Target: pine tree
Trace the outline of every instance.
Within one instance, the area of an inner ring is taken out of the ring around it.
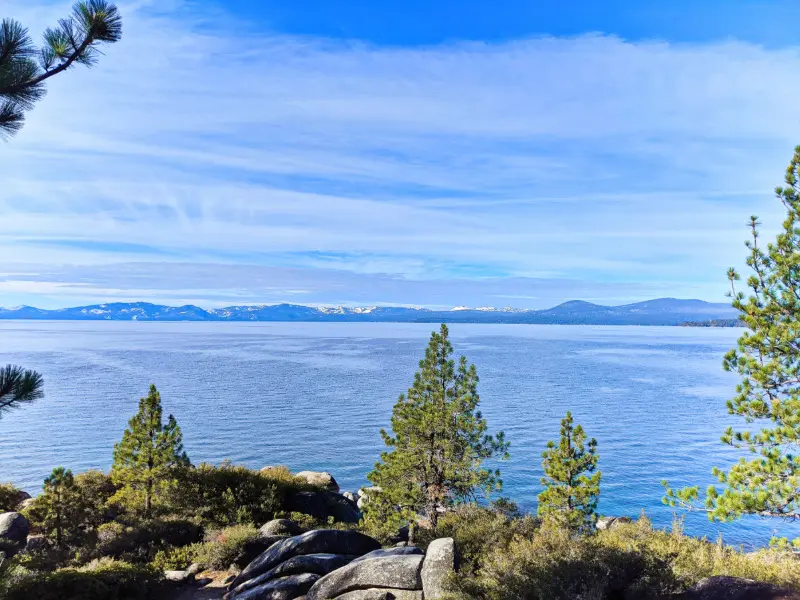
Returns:
[[[586,445],[587,436],[580,425],[573,426],[573,416],[569,412],[561,422],[560,439],[558,444],[552,441],[548,442],[547,449],[543,454],[543,466],[545,477],[540,481],[546,489],[538,495],[539,504],[538,511],[539,516],[578,531],[589,531],[595,523],[595,515],[600,491],[601,473],[596,470],[599,457],[596,453],[597,443],[593,437]]]
[[[181,430],[173,416],[170,414],[165,425],[162,421],[162,409],[160,395],[155,386],[151,385],[148,396],[140,400],[138,413],[131,418],[120,443],[115,445],[111,475],[113,482],[121,488],[118,494],[119,499],[126,504],[141,507],[146,517],[152,516],[154,502],[174,485],[176,477],[181,469],[189,466],[189,459],[183,449]]]
[[[698,505],[699,495],[698,486],[671,491],[666,481],[665,504],[706,510],[712,520],[729,521],[748,514],[800,520],[800,457],[793,452],[800,440],[800,291],[800,145],[785,171],[785,186],[776,188],[775,193],[787,212],[780,234],[765,247],[759,243],[759,220],[753,215],[748,225],[752,239],[746,243],[749,253],[746,263],[752,272],[747,281],[749,297],[735,288],[740,276],[734,268],[728,270],[733,305],[740,313],[739,318],[747,329],[738,340],[737,346],[725,355],[723,367],[742,376],[734,397],[727,402],[728,413],[742,417],[749,425],[758,422],[760,429],[725,430],[722,442],[755,455],[750,461],[742,458],[727,471],[715,468],[713,473],[721,485],[721,490],[714,486],[708,488],[703,506]]]
[[[113,43],[121,39],[121,17],[116,6],[103,0],[86,0],[75,3],[70,17],[60,20],[57,28],[49,28],[45,31],[41,49],[35,46],[26,28],[13,19],[3,19],[0,23],[0,138],[10,137],[20,130],[23,124],[25,111],[30,110],[45,94],[44,82],[51,77],[78,64],[90,67],[95,64],[100,53],[99,46],[104,43]]]
[[[487,434],[487,423],[479,411],[478,377],[475,365],[468,365],[463,355],[457,365],[451,357],[453,351],[447,326],[442,325],[439,333],[434,332],[407,396],[402,394],[394,407],[391,423],[392,434],[382,430],[381,435],[388,449],[367,478],[380,490],[371,493],[365,508],[367,522],[392,529],[404,521],[414,525],[420,512],[436,527],[440,510],[459,502],[474,500],[480,490],[487,494],[501,488],[500,471],[481,468],[483,462],[494,457],[507,458],[508,445],[502,432],[493,437]]]
[[[76,542],[80,534],[80,526],[83,520],[83,508],[79,490],[71,471],[62,467],[58,467],[44,480],[43,493],[35,501],[33,513],[37,516],[35,520],[48,537],[54,538],[56,547],[63,549],[67,544]]]
[[[44,397],[43,380],[41,375],[31,370],[26,370],[21,367],[10,364],[4,367],[0,367],[0,419],[3,413],[24,404],[33,402]]]

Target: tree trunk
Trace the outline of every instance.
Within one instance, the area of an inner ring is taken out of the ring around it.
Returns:
[[[148,477],[146,484],[145,495],[145,514],[148,518],[150,516],[151,508],[152,484],[152,479]]]

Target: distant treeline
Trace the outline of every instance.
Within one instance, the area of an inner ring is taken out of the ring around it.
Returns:
[[[711,319],[713,320],[701,321],[693,321],[682,323],[681,326],[688,327],[743,327],[745,326],[743,322],[737,319]]]

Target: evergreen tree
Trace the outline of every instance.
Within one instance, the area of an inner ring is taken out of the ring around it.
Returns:
[[[406,521],[413,527],[420,512],[436,527],[440,510],[459,502],[474,500],[479,490],[488,493],[501,489],[500,471],[482,468],[482,462],[493,457],[507,458],[508,445],[502,432],[495,437],[487,434],[487,423],[479,411],[478,377],[475,365],[468,365],[463,355],[457,365],[451,357],[453,351],[447,326],[442,325],[439,333],[434,332],[407,395],[401,395],[394,407],[391,423],[392,433],[381,431],[384,442],[390,450],[384,452],[368,478],[379,489],[370,494],[366,506],[366,518],[369,523],[391,529]]]
[[[699,497],[698,486],[672,491],[666,481],[666,504],[708,511],[709,518],[724,521],[735,519],[745,514],[794,519],[800,519],[800,457],[793,452],[800,440],[800,290],[800,145],[785,171],[785,186],[776,188],[775,193],[787,212],[780,234],[765,247],[759,243],[759,223],[757,217],[751,217],[749,224],[751,240],[745,243],[750,253],[745,262],[751,271],[747,284],[749,295],[735,289],[740,276],[734,268],[728,270],[732,303],[740,314],[739,318],[747,329],[738,340],[737,346],[725,355],[723,367],[742,376],[734,397],[727,402],[728,413],[742,417],[747,424],[758,422],[760,429],[725,430],[722,443],[745,450],[755,456],[749,460],[742,458],[727,471],[715,468],[713,472],[722,487],[709,486],[703,507],[697,504]]]
[[[116,6],[103,0],[86,0],[75,3],[69,17],[60,20],[57,27],[46,29],[41,49],[35,46],[26,28],[13,19],[3,19],[0,23],[0,138],[8,137],[16,133],[23,125],[25,111],[30,110],[45,94],[44,82],[51,77],[78,64],[89,67],[95,64],[100,53],[99,46],[104,43],[113,43],[121,39],[121,17]]]
[[[0,419],[3,413],[21,405],[41,399],[44,395],[42,376],[33,370],[26,370],[21,367],[10,364],[4,367],[0,367]]]
[[[600,491],[601,473],[596,470],[599,457],[596,452],[597,442],[593,437],[586,445],[587,437],[581,425],[573,425],[573,416],[569,412],[561,422],[560,439],[557,445],[554,441],[548,442],[547,449],[543,454],[543,466],[545,477],[540,481],[546,489],[538,495],[539,504],[538,511],[539,516],[578,531],[589,531],[594,524],[596,508]]]
[[[173,416],[170,414],[165,425],[162,421],[162,409],[160,395],[155,386],[151,385],[148,396],[139,400],[139,409],[136,415],[132,417],[120,443],[115,445],[111,475],[114,484],[120,486],[119,497],[126,504],[141,507],[145,516],[151,516],[154,500],[161,496],[173,486],[180,469],[189,466],[189,459],[183,449],[181,430]]]
[[[64,548],[67,544],[76,542],[79,537],[79,530],[83,520],[83,509],[79,490],[71,471],[62,467],[58,467],[44,480],[43,493],[35,501],[33,513],[36,517],[35,521],[42,529],[48,537],[53,537],[57,548]]]

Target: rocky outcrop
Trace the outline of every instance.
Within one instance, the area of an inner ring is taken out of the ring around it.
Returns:
[[[187,584],[193,582],[195,579],[195,574],[190,572],[187,568],[187,570],[170,570],[164,571],[164,579],[169,582],[177,584]]]
[[[328,491],[311,492],[306,491],[293,494],[288,501],[288,510],[303,513],[324,521],[331,517],[337,522],[356,523],[362,518],[358,506],[341,494]]]
[[[370,589],[352,591],[337,597],[335,600],[423,600],[424,596],[422,591],[403,590],[393,589],[370,588]]]
[[[307,574],[293,575],[272,580],[260,586],[255,587],[235,596],[236,600],[291,600],[300,598],[308,591],[319,578],[317,574]]]
[[[383,549],[377,541],[356,531],[316,530],[289,538],[281,538],[249,564],[231,582],[224,600],[284,599],[301,600],[439,600],[444,597],[446,583],[458,567],[457,551],[452,537],[432,541],[425,555],[419,547],[408,545]],[[279,530],[276,522],[270,530]]]
[[[0,551],[4,551],[8,557],[12,556],[21,550],[25,548],[29,531],[29,524],[27,519],[19,513],[15,512],[0,513]]]
[[[305,573],[310,573],[321,576],[329,573],[350,563],[357,556],[349,555],[327,554],[311,554],[292,557],[259,576],[244,582],[233,589],[227,597],[233,598],[247,590],[258,587],[271,580],[283,577]]]
[[[608,530],[623,524],[631,523],[633,521],[628,517],[615,517],[605,516],[598,519],[595,526],[597,530]]]
[[[368,501],[370,493],[380,492],[381,488],[377,486],[371,486],[373,487],[359,488],[357,495],[358,495],[357,506],[360,509],[364,509],[363,508]]]
[[[17,507],[17,512],[21,512],[30,508],[35,504],[37,498],[27,497],[21,501]]]
[[[238,586],[267,572],[293,557],[302,555],[319,554],[331,554],[359,556],[380,548],[380,543],[370,537],[355,531],[325,530],[316,530],[301,535],[283,539],[275,543],[251,562],[233,581],[229,588],[234,589]]]
[[[288,537],[298,535],[304,533],[305,530],[294,521],[287,519],[274,519],[263,525],[260,529],[260,534],[265,537],[274,536],[286,536]]]
[[[366,554],[351,562],[358,562],[374,558],[380,558],[390,556],[419,555],[424,555],[423,551],[419,548],[415,546],[402,546],[400,547],[396,547],[384,549],[379,549]]]
[[[674,598],[682,600],[800,600],[800,594],[771,584],[740,578],[725,576],[715,576],[703,579],[688,591]]]
[[[41,550],[45,549],[48,545],[48,541],[44,535],[29,535],[25,547],[25,553],[34,553]]]
[[[444,597],[446,592],[446,582],[458,569],[458,561],[455,544],[453,538],[441,538],[434,541],[429,544],[422,568],[421,574],[422,586],[426,600],[438,600]]]
[[[388,556],[352,563],[323,577],[314,584],[306,595],[306,600],[325,600],[336,598],[349,592],[374,588],[386,588],[402,590],[422,590],[421,570],[424,556],[406,555],[404,556]]]
[[[237,568],[242,569],[263,553],[270,548],[276,543],[283,540],[288,539],[288,536],[266,535],[262,535],[249,541],[243,546],[239,557],[235,560],[234,564]]]
[[[295,476],[303,479],[311,485],[324,488],[329,491],[338,493],[340,490],[339,485],[331,474],[327,472],[301,471],[296,474]]]

